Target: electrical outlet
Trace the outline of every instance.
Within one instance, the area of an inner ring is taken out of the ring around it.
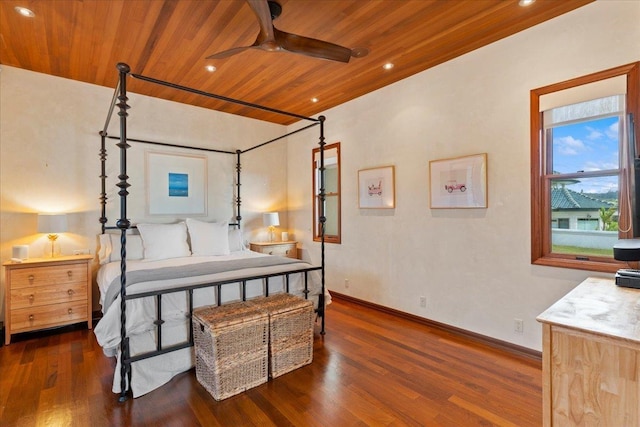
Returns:
[[[344,284],[345,288],[349,288],[349,279],[344,279]]]
[[[91,249],[75,249],[77,250],[73,250],[73,255],[88,255],[91,253],[90,250]]]
[[[523,324],[523,320],[521,319],[516,318],[515,320],[514,318],[514,331],[517,333],[522,334],[523,332],[524,325]]]
[[[426,297],[424,296],[420,296],[420,307],[425,308],[426,308],[427,302]]]

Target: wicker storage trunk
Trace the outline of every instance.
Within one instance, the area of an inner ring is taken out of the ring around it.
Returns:
[[[193,313],[193,330],[196,360],[196,378],[216,400],[224,399],[264,383],[268,381],[268,317],[266,313],[251,304],[241,302],[195,309]]]
[[[269,314],[269,377],[274,378],[311,363],[313,356],[313,335],[314,313],[312,301],[303,299],[299,297],[284,293],[251,300],[250,303]]]

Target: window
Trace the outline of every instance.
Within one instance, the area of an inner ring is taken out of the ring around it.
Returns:
[[[638,131],[638,120],[631,120],[629,116],[637,118],[640,107],[640,63],[634,63],[531,91],[532,264],[613,272],[624,265],[613,259],[612,246],[618,239],[632,236],[631,223],[630,186],[632,161],[629,148],[629,131]],[[629,129],[632,123],[636,129]]]
[[[320,221],[321,207],[324,207],[325,225],[325,242],[330,243],[341,243],[341,233],[340,218],[341,214],[340,205],[340,142],[324,146],[324,176],[325,198],[324,205],[321,204],[321,197],[320,193],[321,187],[320,148],[313,149],[313,183],[314,241],[321,241],[321,225]]]
[[[584,230],[595,231],[600,230],[599,225],[599,221],[598,219],[590,218],[578,218],[577,227],[578,230]]]

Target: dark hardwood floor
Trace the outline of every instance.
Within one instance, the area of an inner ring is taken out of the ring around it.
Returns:
[[[91,331],[79,330],[20,340],[0,349],[0,425],[5,426],[381,426],[542,426],[541,369],[539,362],[509,354],[439,330],[350,302],[335,299],[328,309],[326,336],[315,335],[313,363],[239,395],[217,402],[198,384],[193,370],[180,375],[159,389],[139,398],[120,404],[111,390],[114,361],[104,356]]]

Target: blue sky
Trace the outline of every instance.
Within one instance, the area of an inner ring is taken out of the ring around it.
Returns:
[[[553,170],[557,173],[574,173],[578,171],[592,171],[614,169],[618,168],[619,146],[619,118],[616,116],[556,127],[553,130]],[[573,191],[595,192],[618,191],[617,177],[588,178],[576,184],[567,187]]]

